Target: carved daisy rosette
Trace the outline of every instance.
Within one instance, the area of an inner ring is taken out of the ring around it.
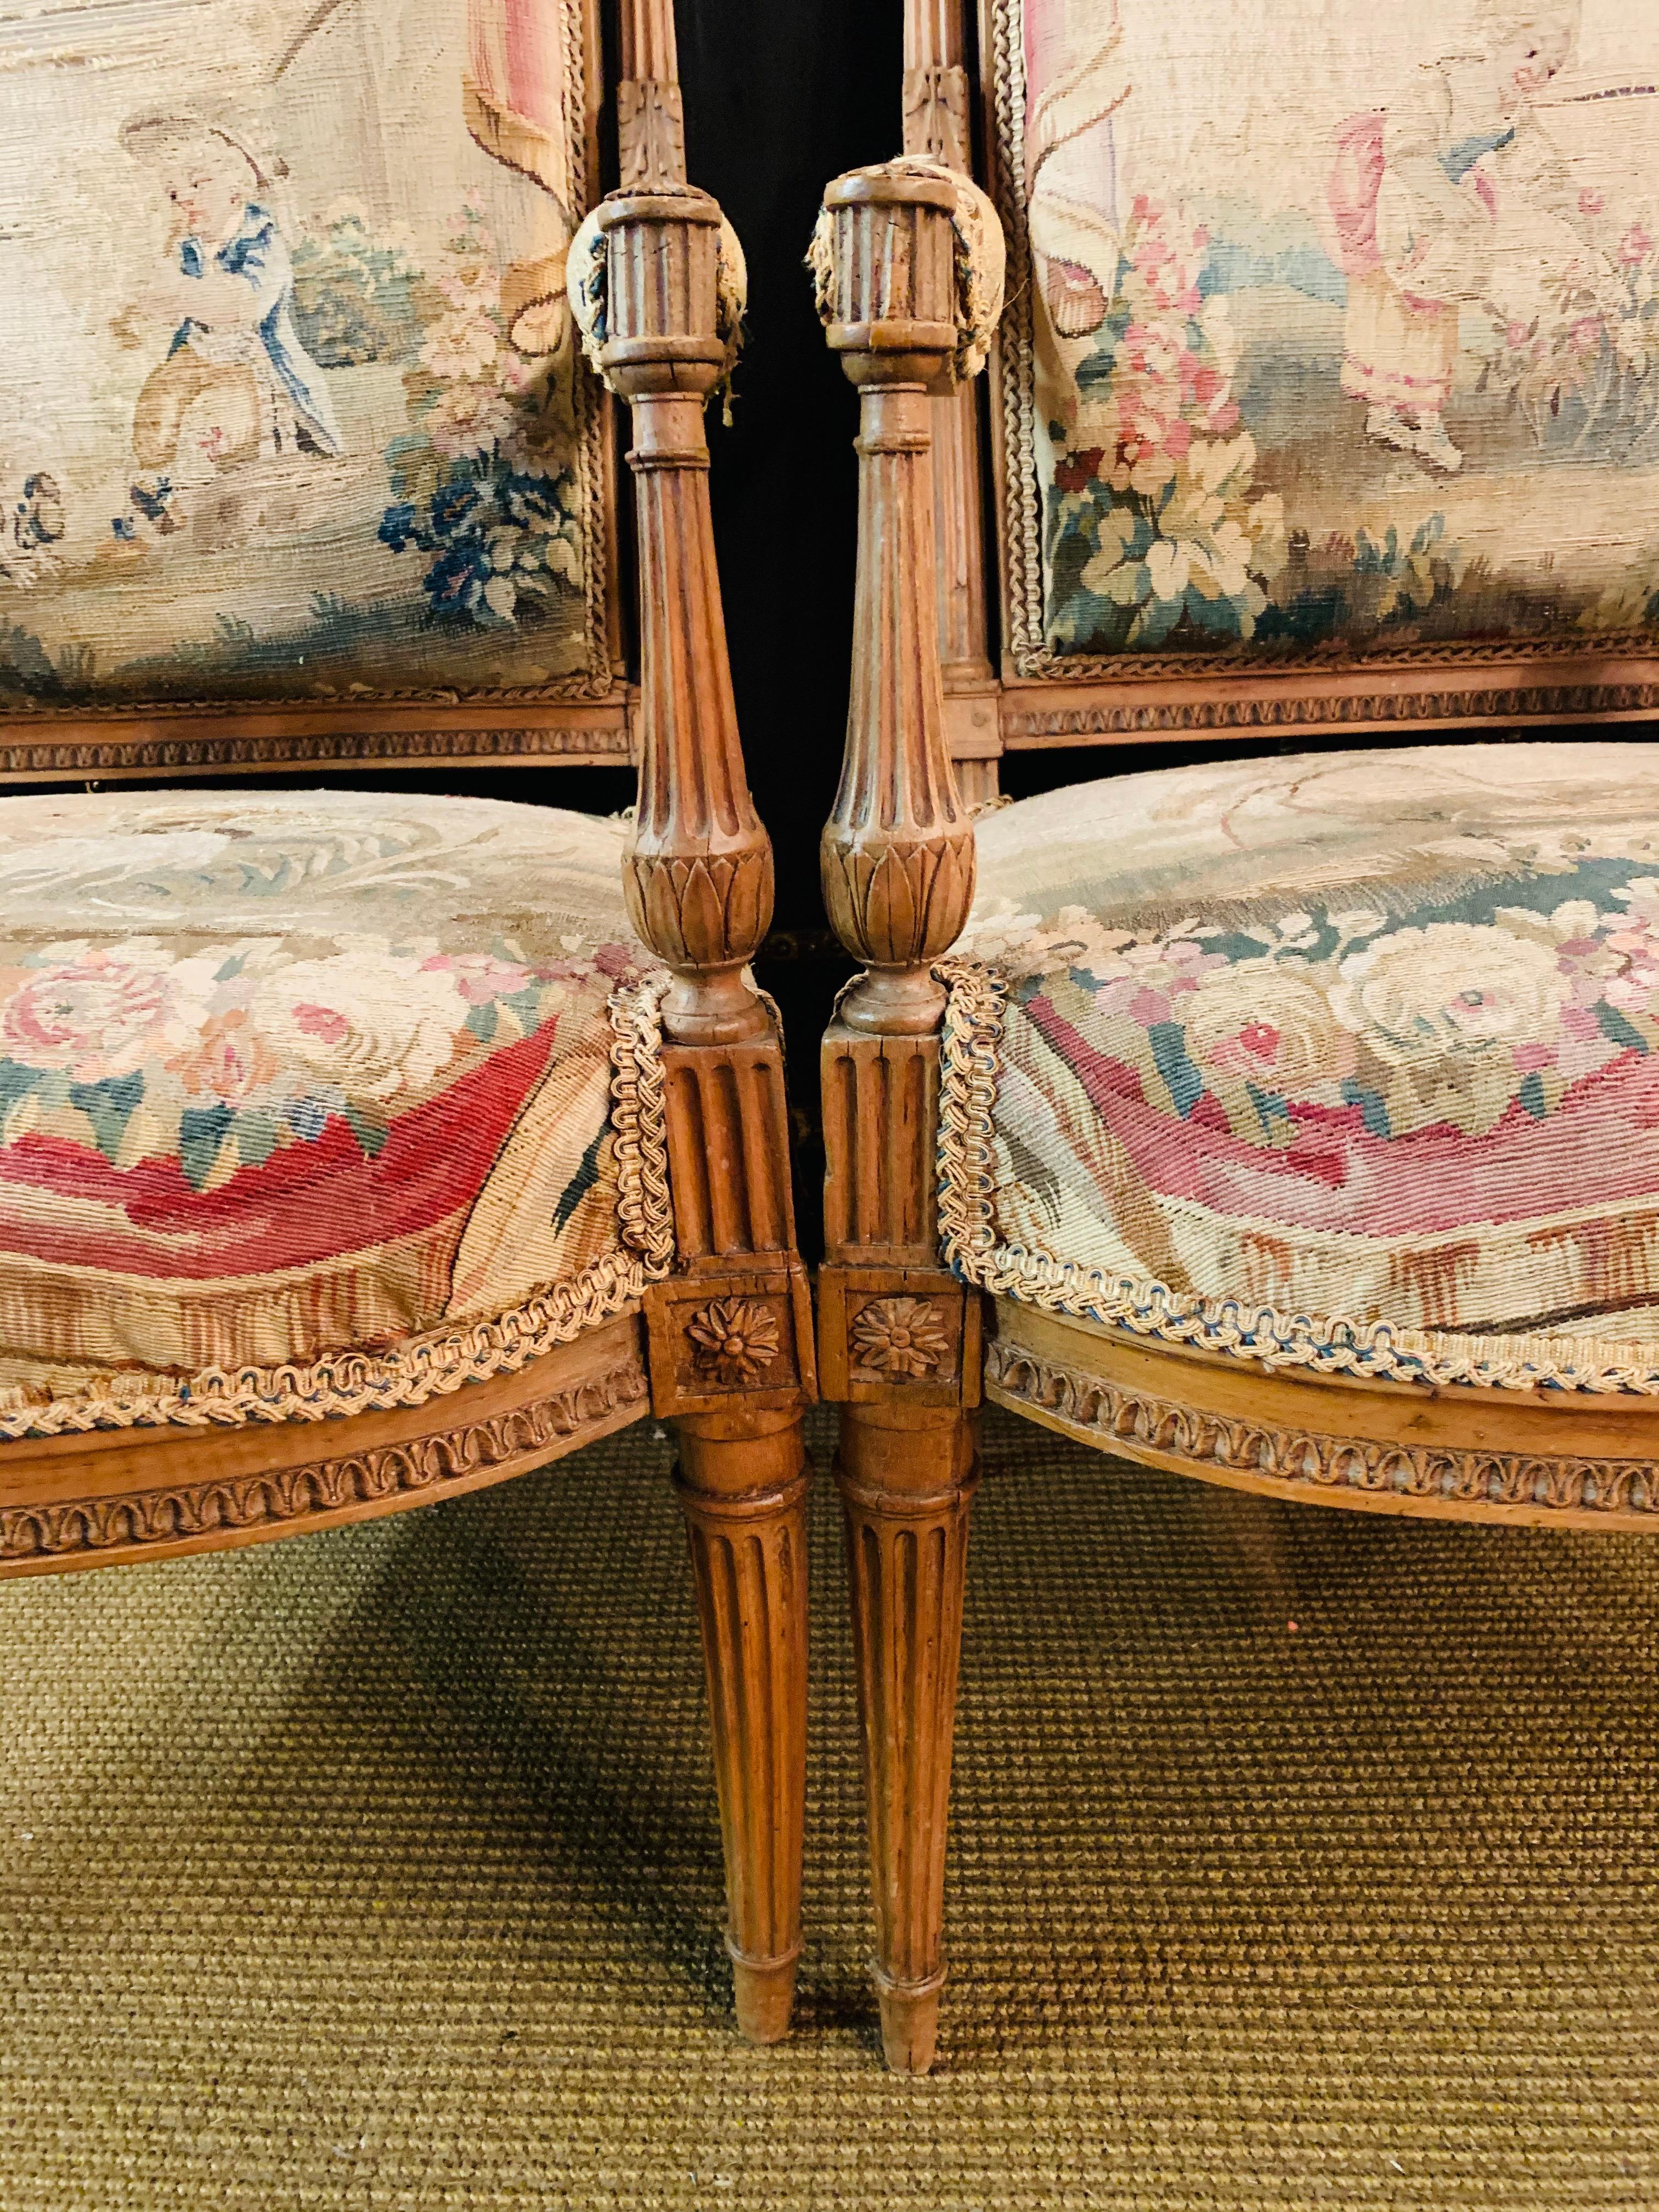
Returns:
[[[856,1365],[895,1379],[921,1380],[943,1364],[949,1352],[949,1335],[939,1307],[927,1298],[902,1296],[878,1298],[864,1304],[854,1318],[849,1334],[850,1346]]]
[[[754,1382],[779,1354],[781,1341],[778,1317],[767,1305],[750,1298],[715,1299],[696,1311],[687,1324],[694,1367],[706,1379],[735,1387]]]

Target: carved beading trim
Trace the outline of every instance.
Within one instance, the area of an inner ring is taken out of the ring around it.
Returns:
[[[986,1381],[992,1395],[1012,1407],[1036,1408],[1088,1438],[1133,1455],[1139,1449],[1184,1463],[1200,1475],[1206,1470],[1273,1480],[1332,1493],[1380,1494],[1469,1506],[1487,1505],[1614,1515],[1659,1515],[1659,1487],[1651,1461],[1534,1454],[1357,1439],[1210,1413],[1043,1359],[1024,1346],[994,1340],[987,1349]]]
[[[3,743],[21,725],[0,716],[0,777],[58,773],[98,776],[125,770],[169,772],[378,761],[391,764],[422,760],[607,757],[625,764],[631,757],[631,739],[623,720],[587,726],[547,728],[435,729],[410,732],[277,732],[259,737],[204,734],[143,738],[131,742],[41,738],[34,743]],[[28,727],[43,728],[41,718],[31,718]]]
[[[436,1493],[529,1452],[550,1451],[613,1420],[617,1414],[647,1400],[649,1387],[638,1361],[629,1361],[597,1377],[531,1403],[411,1441],[383,1444],[293,1468],[112,1496],[9,1508],[0,1512],[0,1560],[71,1557],[118,1548],[177,1542],[224,1529],[241,1532],[384,1502],[401,1494]]]
[[[1249,672],[1264,687],[1251,698],[1184,696],[1166,700],[1091,702],[1086,706],[1003,707],[1001,723],[1004,744],[1012,746],[1073,738],[1145,735],[1194,730],[1310,728],[1486,721],[1516,722],[1584,718],[1638,718],[1659,712],[1659,683],[1478,685],[1480,671],[1518,658],[1583,658],[1582,641],[1562,640],[1498,649],[1479,645],[1444,648],[1432,663],[1373,660],[1329,664],[1332,677],[1423,665],[1465,668],[1469,681],[1455,689],[1419,690],[1402,685],[1367,692],[1296,692],[1272,687],[1273,663],[1256,664]],[[1076,670],[1059,660],[1037,672],[1054,682],[1178,680],[1194,684],[1247,672],[1237,663],[1197,656],[1183,664],[1097,661]],[[1659,667],[1650,636],[1644,641],[1644,656]],[[1306,665],[1285,672],[1305,682]]]

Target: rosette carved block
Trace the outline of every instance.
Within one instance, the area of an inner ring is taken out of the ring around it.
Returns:
[[[943,992],[932,970],[966,923],[974,890],[974,831],[953,779],[939,641],[962,611],[958,597],[939,592],[932,440],[961,355],[957,186],[950,177],[895,165],[853,173],[829,187],[814,258],[828,337],[860,395],[860,517],[852,688],[842,778],[821,850],[825,903],[841,940],[866,969],[824,1037],[822,1067],[826,1155],[826,1262],[819,1279],[819,1349],[826,1393],[842,1407],[837,1473],[845,1507],[864,1744],[877,1945],[873,1970],[889,2063],[901,2071],[924,2072],[933,2062],[944,1968],[943,1900],[950,1771],[981,1358],[979,1298],[939,1267],[933,1193]],[[920,55],[914,89],[933,128],[948,112],[949,56]],[[945,416],[957,442],[965,415]]]

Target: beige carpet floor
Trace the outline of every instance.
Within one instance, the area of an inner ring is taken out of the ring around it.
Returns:
[[[735,2039],[720,1948],[720,1874],[694,1621],[663,1443],[643,1427],[544,1474],[404,1518],[229,1555],[0,1587],[0,2212],[143,2208],[922,2208],[922,2212],[1281,2208],[1659,2208],[1658,1553],[1642,1541],[1417,1524],[1261,1504],[1129,1468],[996,1419],[975,1519],[950,1899],[953,1971],[939,2070],[917,2084],[881,2070],[860,1966],[866,1935],[856,1750],[833,1492],[818,1486],[807,1948],[795,2038],[765,2055]]]

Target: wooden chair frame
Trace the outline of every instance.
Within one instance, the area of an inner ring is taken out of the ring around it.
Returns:
[[[504,1376],[465,1385],[412,1410],[208,1431],[115,1431],[0,1443],[0,1576],[54,1571],[238,1546],[402,1510],[539,1468],[651,1413],[674,1428],[708,1674],[739,2027],[754,2040],[774,2041],[787,2029],[798,1953],[805,1776],[806,1462],[801,1416],[816,1393],[808,1287],[795,1248],[781,1043],[771,1012],[745,977],[772,912],[771,850],[747,793],[726,656],[710,517],[703,411],[726,361],[716,328],[717,206],[685,180],[672,0],[629,0],[623,10],[619,113],[623,186],[602,204],[610,306],[603,374],[632,410],[640,581],[639,806],[624,860],[624,888],[634,925],[671,974],[662,1007],[662,1100],[678,1255],[636,1309]]]
[[[843,775],[822,847],[825,903],[841,941],[863,969],[823,1041],[822,1076],[827,1168],[818,1346],[824,1395],[840,1406],[839,1457],[863,1727],[877,1942],[873,1969],[890,2065],[922,2072],[932,2063],[944,1971],[943,1899],[950,1771],[976,1419],[981,1395],[1100,1449],[1259,1493],[1392,1513],[1599,1529],[1659,1529],[1659,1401],[1375,1382],[1266,1369],[1073,1321],[971,1288],[941,1265],[935,1164],[941,1112],[940,963],[967,921],[974,885],[974,831],[957,779],[989,666],[973,387],[950,388],[957,320],[950,179],[883,166],[838,179],[824,196],[833,227],[827,337],[860,394],[860,517],[851,702]],[[908,12],[904,149],[966,169],[968,85],[957,0],[915,0]],[[988,742],[968,764],[981,794],[995,766]]]

